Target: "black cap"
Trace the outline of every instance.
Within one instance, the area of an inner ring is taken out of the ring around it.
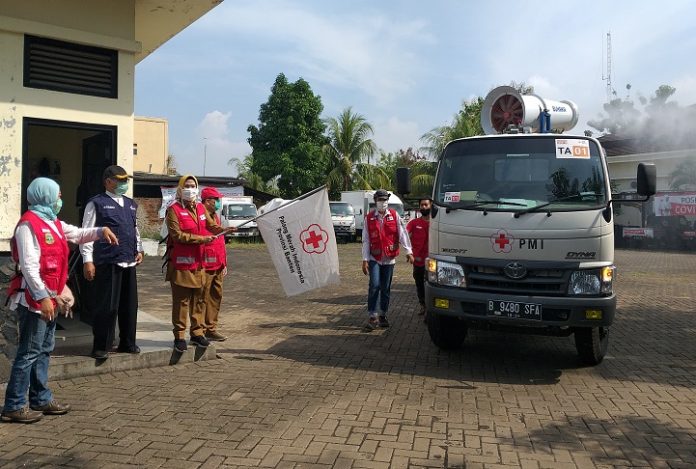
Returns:
[[[388,199],[389,198],[391,194],[387,191],[383,189],[379,189],[375,191],[373,198],[375,201],[380,198],[384,198]]]
[[[125,169],[120,166],[116,165],[111,165],[104,170],[103,176],[102,180],[111,179],[109,178],[120,180],[122,181],[133,177],[128,175]]]

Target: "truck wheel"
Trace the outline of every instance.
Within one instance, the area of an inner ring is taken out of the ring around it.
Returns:
[[[427,314],[427,322],[429,334],[432,342],[441,349],[446,350],[453,350],[459,348],[466,337],[468,328],[464,322],[453,317],[441,315],[429,311]]]
[[[601,363],[607,351],[609,338],[608,335],[609,331],[607,327],[588,327],[586,328],[577,328],[574,333],[576,348],[581,361],[587,365],[596,365]]]

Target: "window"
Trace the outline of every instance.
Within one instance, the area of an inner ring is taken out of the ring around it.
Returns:
[[[114,50],[89,46],[26,35],[24,51],[24,86],[27,87],[110,98],[117,98],[118,52]]]

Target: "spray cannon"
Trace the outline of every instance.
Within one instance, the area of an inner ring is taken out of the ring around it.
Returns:
[[[481,124],[485,134],[497,134],[506,132],[511,125],[516,128],[531,128],[532,132],[546,133],[552,131],[566,131],[571,129],[577,124],[579,117],[576,104],[569,100],[557,101],[543,98],[535,94],[525,95],[520,94],[515,88],[507,86],[500,86],[489,92],[484,101],[481,114]]]

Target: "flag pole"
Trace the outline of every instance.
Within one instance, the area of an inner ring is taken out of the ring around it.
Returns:
[[[239,228],[260,218],[281,208],[284,208],[296,202],[304,199],[326,188],[326,185],[323,185],[314,189],[307,193],[303,194],[298,197],[287,202],[275,208],[256,217],[246,221],[236,227]]]

